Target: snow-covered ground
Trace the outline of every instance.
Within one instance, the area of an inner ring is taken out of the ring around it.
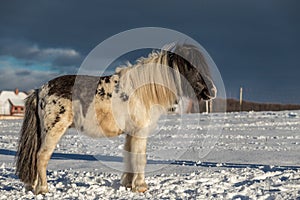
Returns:
[[[36,196],[37,199],[243,199],[300,199],[300,111],[286,111],[284,112],[271,112],[229,113],[225,114],[215,113],[211,114],[171,115],[162,117],[156,132],[149,137],[146,180],[149,186],[149,190],[142,194],[133,193],[119,185],[122,166],[122,152],[124,136],[94,140],[77,133],[74,129],[68,131],[58,145],[49,163],[48,178],[50,193],[44,196],[40,195]],[[0,199],[31,199],[36,197],[30,192],[25,192],[23,185],[15,175],[14,159],[21,122],[20,120],[0,120]]]

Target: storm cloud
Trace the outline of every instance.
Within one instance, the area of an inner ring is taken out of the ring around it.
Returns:
[[[3,63],[12,59],[17,59],[19,64],[9,63],[15,67],[10,70],[19,70],[29,69],[46,81],[55,74],[71,74],[75,73],[83,60],[94,47],[104,40],[118,33],[132,28],[153,26],[173,29],[189,35],[200,43],[208,51],[220,70],[229,97],[238,97],[239,87],[243,86],[246,92],[245,96],[247,100],[300,103],[300,93],[296,92],[300,90],[299,48],[300,44],[300,13],[298,9],[300,5],[300,1],[296,0],[284,1],[280,0],[264,1],[256,0],[246,1],[224,0],[204,1],[140,1],[136,0],[130,1],[89,1],[69,0],[29,1],[2,1],[0,8],[0,59]],[[1,75],[0,84],[0,90],[10,85],[4,82]],[[23,74],[19,72],[13,75],[22,79]],[[1,70],[8,69],[7,65],[0,65]],[[31,83],[27,87],[33,87],[35,83]]]
[[[0,68],[0,80],[1,88],[4,89],[11,89],[18,88],[26,92],[32,89],[38,88],[47,80],[49,80],[57,76],[58,74],[54,72],[50,71],[42,71],[30,70],[32,71],[27,70],[8,68]]]
[[[14,58],[22,60],[28,65],[35,63],[37,64],[42,63],[49,63],[49,67],[53,70],[56,70],[62,73],[66,73],[75,72],[83,58],[83,56],[77,51],[73,49],[69,48],[40,48],[37,44],[31,43],[27,41],[23,41],[8,39],[2,38],[4,39],[0,39],[0,55],[5,56],[10,56]]]

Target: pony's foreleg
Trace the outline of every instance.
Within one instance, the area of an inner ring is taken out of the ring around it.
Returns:
[[[146,152],[147,138],[135,136],[134,135],[131,139],[131,164],[133,172],[132,185],[132,191],[137,192],[145,192],[147,189],[147,185],[145,182],[145,174],[144,176],[146,163],[147,162],[146,157]]]
[[[61,137],[65,132],[68,127],[71,123],[66,124],[66,123],[61,122],[57,122],[46,134],[45,132],[45,137],[43,141],[37,157],[37,182],[33,192],[36,194],[44,194],[48,192],[47,177],[46,171],[48,164],[48,163],[55,148]]]
[[[121,184],[126,187],[129,188],[133,187],[132,186],[133,170],[132,170],[130,157],[132,156],[130,154],[131,150],[131,137],[133,136],[127,135],[126,134],[126,138],[124,146],[123,160],[124,162],[124,172],[121,179]]]
[[[125,149],[124,157],[125,171],[122,177],[121,183],[126,187],[131,187],[132,191],[139,192],[145,192],[147,189],[147,185],[145,182],[145,178],[144,174],[146,163],[146,150],[147,138],[143,137],[128,135],[127,134],[124,151]]]

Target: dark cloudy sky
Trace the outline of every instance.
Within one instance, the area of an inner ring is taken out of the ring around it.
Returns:
[[[234,0],[160,1],[156,0],[146,1],[118,1],[112,0],[108,1],[46,0],[41,1],[21,0],[1,0],[0,5],[0,90],[19,88],[26,90],[39,86],[44,82],[59,75],[75,73],[86,55],[99,43],[113,35],[129,29],[141,27],[162,27],[177,30],[191,37],[197,41],[207,50],[220,70],[229,97],[238,97],[239,87],[243,86],[246,99],[258,101],[288,103],[300,103],[300,4],[300,0],[268,0],[264,1],[258,0],[241,1]]]

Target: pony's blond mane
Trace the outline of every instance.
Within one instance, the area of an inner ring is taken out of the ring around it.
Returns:
[[[160,105],[166,108],[170,107],[175,101],[177,97],[181,95],[181,82],[180,73],[177,66],[170,68],[167,53],[164,51],[159,52],[155,51],[148,55],[148,57],[143,57],[137,60],[136,64],[133,65],[129,63],[123,68],[119,68],[115,71],[120,75],[120,80],[121,86],[131,97],[138,98],[148,110],[153,105]]]

